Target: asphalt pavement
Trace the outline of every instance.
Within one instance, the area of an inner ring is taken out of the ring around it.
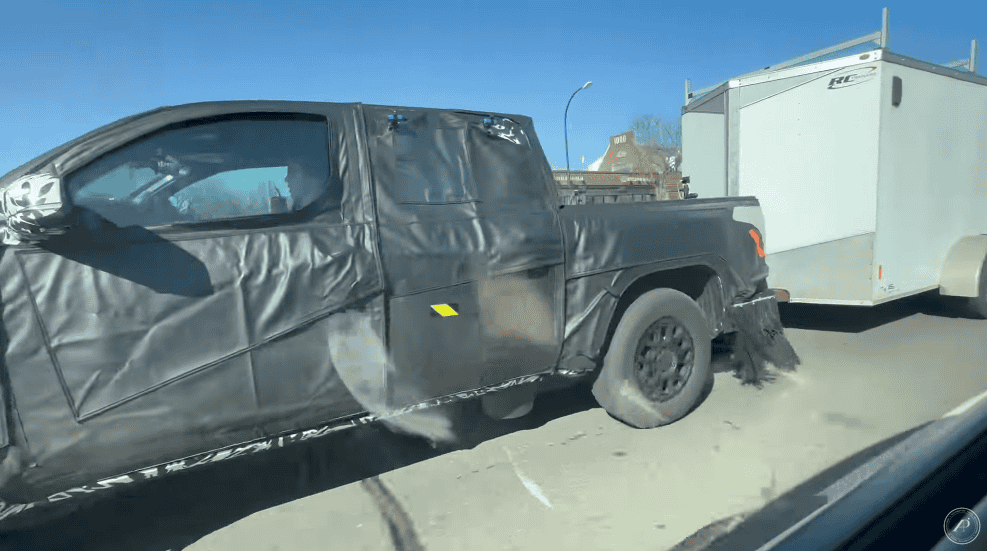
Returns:
[[[705,537],[728,529],[773,500],[850,456],[866,456],[914,427],[938,417],[987,387],[987,322],[957,317],[932,294],[873,308],[782,305],[786,333],[802,359],[802,366],[760,389],[743,385],[728,372],[720,372],[704,402],[683,420],[659,429],[637,430],[614,420],[595,404],[588,385],[542,395],[528,417],[501,422],[485,419],[471,405],[463,422],[471,428],[460,449],[432,447],[425,442],[370,426],[260,458],[228,463],[149,484],[96,504],[39,530],[7,535],[0,544],[4,549],[50,549],[151,551],[466,550],[616,549],[681,550],[698,548]],[[930,527],[940,527],[943,519],[929,518]]]

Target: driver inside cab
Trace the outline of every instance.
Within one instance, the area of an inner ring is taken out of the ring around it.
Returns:
[[[290,160],[288,164],[285,180],[287,184],[291,201],[291,210],[297,211],[307,206],[313,202],[321,195],[325,182],[315,174],[313,170],[296,160]]]

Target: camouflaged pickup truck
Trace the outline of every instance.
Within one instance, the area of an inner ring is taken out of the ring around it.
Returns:
[[[413,432],[401,420],[450,402],[478,399],[492,418],[514,418],[530,412],[536,393],[557,382],[592,377],[594,394],[609,414],[644,429],[670,423],[690,412],[711,380],[711,341],[731,342],[738,373],[756,383],[768,362],[789,369],[799,361],[783,334],[764,259],[764,222],[755,197],[576,205],[561,201],[531,120],[523,116],[454,110],[282,101],[237,101],[170,106],[123,119],[56,148],[0,178],[3,244],[0,248],[0,531],[28,521],[35,514],[145,480],[300,442],[373,421]]]

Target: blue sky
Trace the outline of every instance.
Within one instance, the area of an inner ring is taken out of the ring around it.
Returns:
[[[485,110],[530,115],[553,168],[566,167],[563,114],[570,95],[587,80],[595,84],[576,95],[569,110],[569,154],[574,170],[604,154],[609,136],[627,130],[634,116],[650,112],[667,120],[679,118],[685,78],[699,88],[881,29],[881,8],[891,8],[891,50],[940,64],[968,56],[972,37],[981,40],[980,73],[987,75],[987,2],[947,3],[913,2],[717,2],[598,1],[527,2],[493,1],[341,2],[162,2],[104,1],[86,3],[31,1],[5,8],[0,35],[0,175],[74,137],[119,118],[164,105],[223,99],[288,99]]]

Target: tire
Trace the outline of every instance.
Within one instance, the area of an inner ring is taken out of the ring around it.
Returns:
[[[968,299],[967,304],[967,309],[970,316],[976,319],[987,319],[987,260],[985,260],[981,270],[978,292],[978,296]]]
[[[710,366],[711,350],[711,335],[703,314],[697,303],[681,292],[670,289],[657,289],[646,293],[633,302],[623,315],[616,328],[600,374],[594,384],[593,393],[600,405],[612,416],[634,427],[649,428],[669,424],[683,417],[695,408],[712,383],[713,372]],[[648,341],[661,334],[665,339],[677,334],[679,339],[667,340],[655,347],[648,347]],[[647,365],[634,360],[639,353],[650,354],[655,361]]]

